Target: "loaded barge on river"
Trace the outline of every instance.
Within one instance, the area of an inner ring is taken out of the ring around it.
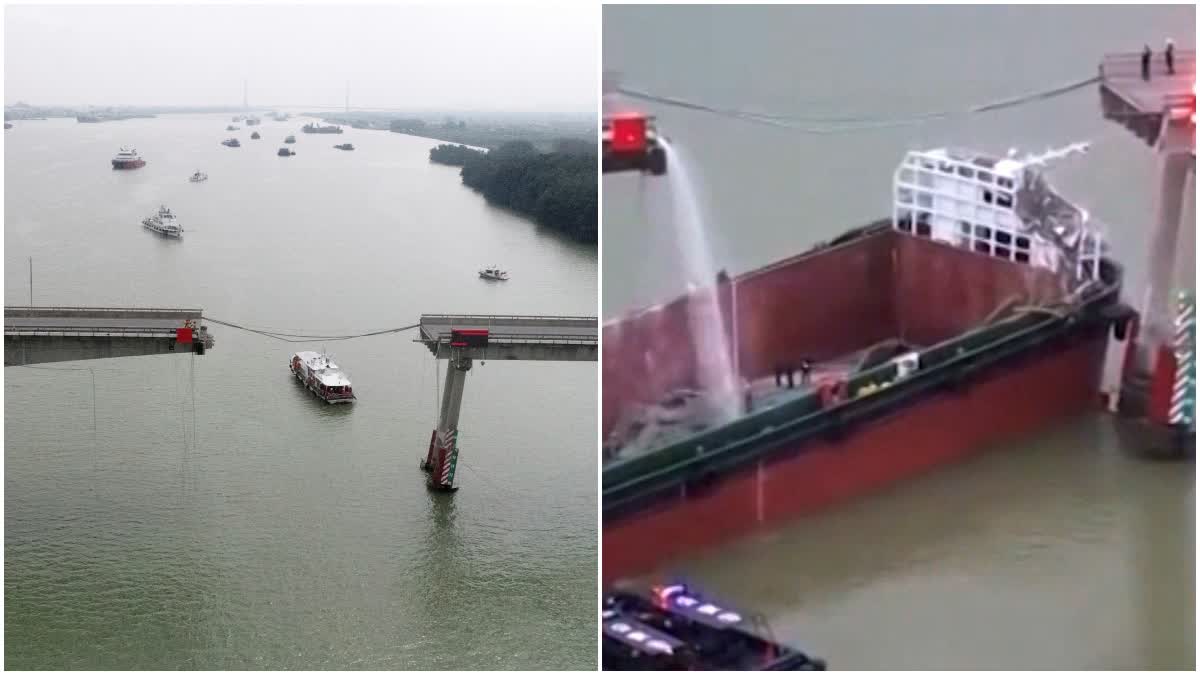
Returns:
[[[895,483],[979,452],[991,443],[1030,434],[1098,406],[1102,383],[1118,382],[1121,362],[1129,358],[1128,333],[1136,313],[1119,302],[1123,269],[1107,256],[1101,227],[1049,185],[1042,170],[1048,162],[1087,149],[1079,144],[1038,156],[993,156],[975,151],[944,149],[908,153],[894,173],[892,217],[850,231],[809,251],[736,277],[719,274],[715,286],[616,319],[603,325],[603,573],[605,582],[645,573],[673,559]],[[693,314],[708,298],[716,302],[728,352],[730,392],[707,391],[693,337]]]

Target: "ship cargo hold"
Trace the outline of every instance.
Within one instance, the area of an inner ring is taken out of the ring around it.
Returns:
[[[751,532],[859,496],[981,451],[992,443],[1026,435],[1099,407],[1101,381],[1128,352],[1127,328],[1137,317],[1120,299],[1123,269],[1106,255],[1101,228],[1049,186],[1040,168],[1049,160],[1087,148],[1076,146],[1023,160],[946,149],[908,153],[895,174],[892,217],[850,231],[807,252],[734,277],[720,274],[714,286],[605,323],[602,344],[603,542],[602,575],[606,583],[658,569],[669,562]],[[699,373],[691,312],[706,297],[715,299],[731,365],[737,414],[722,418]]]

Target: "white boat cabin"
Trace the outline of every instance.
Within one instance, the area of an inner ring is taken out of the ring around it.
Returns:
[[[356,398],[349,377],[327,355],[315,352],[306,351],[294,353],[289,368],[305,386],[327,402],[334,403],[351,402]]]
[[[909,152],[894,173],[894,228],[978,253],[1069,274],[1075,284],[1099,278],[1099,260],[1106,250],[1101,228],[1089,220],[1088,212],[1060,196],[1046,180],[1041,169],[1047,161],[1087,150],[1087,144],[1079,143],[1039,155],[1016,159],[1014,150],[1004,159],[973,151],[943,148]]]

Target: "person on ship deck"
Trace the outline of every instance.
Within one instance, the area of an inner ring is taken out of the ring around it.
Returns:
[[[805,357],[800,360],[801,385],[808,384],[810,380],[813,363],[812,358]]]

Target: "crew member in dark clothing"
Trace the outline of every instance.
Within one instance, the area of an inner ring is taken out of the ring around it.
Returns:
[[[794,373],[795,367],[789,364],[786,368],[787,374],[787,389],[794,389]]]
[[[1164,56],[1168,74],[1173,75],[1175,74],[1174,65],[1174,47],[1173,40],[1167,38],[1165,49]]]
[[[1152,53],[1147,43],[1144,47],[1141,57],[1141,69],[1142,79],[1148,81],[1150,78],[1150,65]]]
[[[806,357],[802,359],[799,366],[801,374],[801,385],[809,383],[813,363],[812,360]]]

